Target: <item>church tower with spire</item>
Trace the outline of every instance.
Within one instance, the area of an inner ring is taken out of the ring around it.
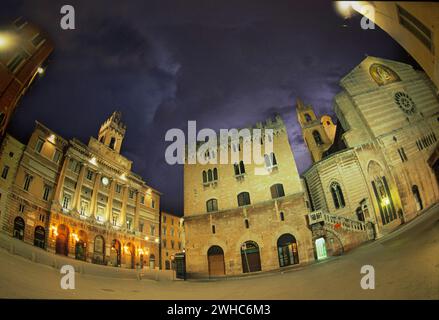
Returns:
[[[297,99],[296,110],[298,118],[298,121],[301,127],[304,140],[311,155],[312,161],[316,162],[322,159],[324,153],[332,144],[334,140],[335,127],[330,116],[326,115],[322,116],[320,120],[317,118],[311,105],[306,105],[299,99]]]
[[[125,134],[126,130],[126,126],[121,120],[121,112],[115,111],[101,126],[99,131],[98,138],[99,141],[111,149],[118,153],[120,153],[121,148],[122,144]]]

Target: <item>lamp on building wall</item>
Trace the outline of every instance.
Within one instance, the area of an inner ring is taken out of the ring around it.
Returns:
[[[96,166],[97,166],[97,162],[96,157],[92,157],[89,161],[90,163]]]
[[[75,232],[74,234],[73,232],[72,237],[77,243],[79,240],[79,238],[77,234]]]
[[[52,227],[51,225],[51,229],[53,232],[54,236],[58,236],[57,228],[54,224]]]
[[[12,38],[11,34],[5,33],[0,33],[0,50],[4,50],[10,48],[13,43],[13,36]]]
[[[386,206],[390,204],[390,200],[387,196],[383,198],[382,201],[382,206]]]
[[[155,241],[157,243],[159,243],[160,239],[158,238],[156,238]]]
[[[146,236],[143,238],[147,241],[150,239],[148,238],[150,237]]]
[[[55,144],[56,140],[56,136],[53,134],[52,134],[48,137],[48,141],[54,144]]]
[[[38,74],[43,75],[45,71],[45,69],[41,67],[37,67],[39,68],[37,70]]]

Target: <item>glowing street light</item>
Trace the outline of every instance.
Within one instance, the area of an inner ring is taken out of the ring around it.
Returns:
[[[40,67],[37,69],[38,74],[42,75],[42,73],[43,75],[45,71],[44,68]]]

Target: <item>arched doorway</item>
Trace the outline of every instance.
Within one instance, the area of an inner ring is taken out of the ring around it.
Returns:
[[[278,239],[277,243],[279,262],[280,267],[282,267],[299,263],[298,249],[296,240],[294,236],[290,234],[283,234]]]
[[[61,224],[61,225],[58,226],[57,231],[58,234],[56,238],[56,249],[55,247],[56,254],[59,254],[67,256],[68,254],[68,246],[69,234],[69,230],[67,226]]]
[[[155,269],[155,255],[153,254],[151,254],[149,260],[149,267],[151,270]]]
[[[131,268],[129,269],[134,269],[135,265],[135,248],[133,244],[129,243],[127,243],[124,248],[125,260],[126,267]]]
[[[324,238],[322,237],[315,240],[315,245],[317,257],[317,260],[321,260],[327,258],[326,242]]]
[[[261,271],[261,265],[259,248],[257,243],[253,241],[248,241],[244,243],[243,243],[241,247],[241,253],[243,272],[244,273],[252,272]]]
[[[419,211],[423,209],[423,204],[422,199],[420,194],[419,189],[417,185],[413,185],[412,188],[412,192],[415,199],[417,211]]]
[[[41,226],[36,226],[34,232],[34,245],[43,249],[45,248],[45,229]]]
[[[207,253],[208,259],[208,265],[209,275],[212,276],[220,276],[225,275],[225,269],[224,254],[223,249],[219,246],[214,245],[209,248]]]
[[[24,240],[25,223],[23,218],[19,217],[16,217],[14,221],[13,236],[13,237],[18,239],[20,240]]]
[[[113,240],[110,252],[110,261],[113,266],[119,267],[121,264],[121,245],[119,241],[117,240]]]
[[[93,255],[93,263],[100,264],[104,264],[105,262],[105,241],[102,235],[97,235],[94,240]]]
[[[85,232],[81,230],[78,234],[78,241],[76,241],[75,246],[75,258],[78,260],[86,261],[86,252],[87,236]]]

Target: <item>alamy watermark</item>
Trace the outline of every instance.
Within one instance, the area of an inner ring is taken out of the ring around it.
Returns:
[[[183,130],[176,128],[170,129],[166,132],[165,141],[172,142],[167,148],[165,152],[165,160],[169,165],[182,164],[233,164],[238,165],[242,163],[255,165],[254,172],[257,175],[264,175],[269,173],[272,168],[277,165],[273,149],[274,130],[266,128],[240,129],[219,129],[219,142],[217,133],[212,129],[207,128],[201,129],[197,134],[196,121],[188,121],[188,131],[187,140]]]

